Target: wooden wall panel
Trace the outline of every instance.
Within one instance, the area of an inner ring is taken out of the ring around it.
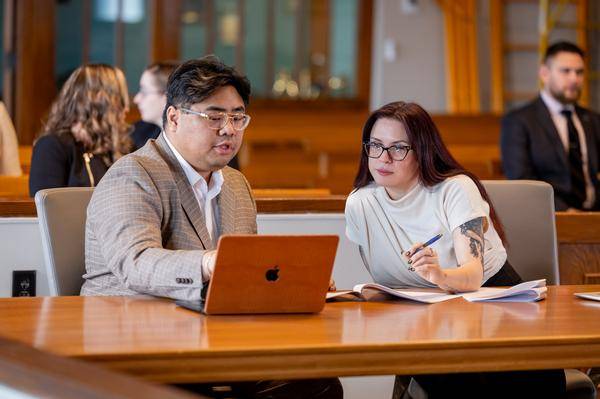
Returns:
[[[502,0],[490,0],[490,35],[491,69],[491,111],[499,114],[503,112],[504,108],[504,55],[503,51],[504,45],[504,17]]]
[[[38,0],[18,0],[16,4],[16,24],[15,28],[16,58],[15,77],[16,81],[15,90],[15,108],[14,121],[20,145],[31,144],[41,129],[42,124],[41,119],[46,116],[50,105],[56,94],[54,75],[55,7],[53,1]]]
[[[447,100],[450,113],[476,113],[480,112],[478,58],[478,54],[476,38],[477,26],[477,3],[473,0],[437,0],[444,13],[446,45]]]
[[[583,212],[577,213],[557,212],[556,219],[560,273],[561,284],[593,284],[600,283],[600,212]]]
[[[180,32],[182,0],[152,0],[150,4],[151,8],[151,62],[169,60],[175,60],[179,59],[180,51]]]
[[[600,284],[600,244],[570,244],[561,243],[559,246],[559,262],[560,278],[561,284]]]
[[[373,0],[362,0],[360,3],[358,29],[358,47],[357,52],[358,56],[357,65],[357,96],[359,100],[363,105],[368,107],[370,95],[371,69],[372,40],[373,18]]]

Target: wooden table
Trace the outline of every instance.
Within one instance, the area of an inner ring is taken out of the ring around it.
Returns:
[[[415,374],[444,372],[510,370],[600,366],[600,303],[575,299],[573,292],[600,290],[600,285],[550,287],[547,300],[536,303],[469,303],[461,299],[430,305],[402,301],[382,303],[345,302],[328,304],[319,315],[203,316],[177,307],[169,300],[138,297],[57,297],[0,299],[0,334],[56,354],[86,360],[151,380],[164,382],[219,381],[354,375]]]

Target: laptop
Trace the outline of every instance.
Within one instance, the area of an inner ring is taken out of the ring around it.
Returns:
[[[338,235],[224,235],[219,238],[214,272],[209,284],[205,299],[200,301],[175,301],[180,306],[207,314],[262,314],[285,313],[317,313],[323,309],[332,271],[339,239]]]

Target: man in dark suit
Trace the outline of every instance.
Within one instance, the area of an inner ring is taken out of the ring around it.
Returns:
[[[567,42],[559,42],[548,47],[538,74],[544,86],[537,98],[524,106],[509,113],[502,119],[501,136],[501,149],[504,174],[510,179],[529,179],[546,181],[553,186],[554,190],[556,210],[598,210],[600,206],[600,186],[598,182],[598,171],[600,160],[600,115],[577,105],[582,90],[584,79],[584,52],[574,44]]]

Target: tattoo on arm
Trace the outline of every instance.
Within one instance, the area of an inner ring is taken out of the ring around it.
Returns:
[[[483,227],[484,217],[480,217],[469,221],[460,226],[460,233],[469,239],[469,245],[472,256],[479,259],[483,262],[484,242],[484,238]]]

